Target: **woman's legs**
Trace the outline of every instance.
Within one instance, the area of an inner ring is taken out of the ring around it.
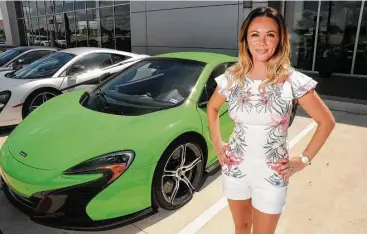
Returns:
[[[261,212],[255,208],[254,207],[252,211],[253,215],[253,234],[274,234],[280,215],[281,214],[268,214]]]
[[[228,199],[229,209],[230,209],[235,226],[235,234],[250,234],[251,232],[252,220],[252,208],[251,199],[243,200],[232,200]]]

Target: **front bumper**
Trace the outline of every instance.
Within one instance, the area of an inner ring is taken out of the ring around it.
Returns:
[[[108,178],[102,177],[93,181],[79,185],[56,190],[40,192],[30,197],[26,197],[13,190],[7,183],[6,176],[3,171],[3,175],[1,178],[3,185],[3,191],[10,202],[21,211],[29,216],[35,222],[44,225],[57,228],[76,230],[91,230],[96,231],[101,230],[105,230],[129,224],[133,222],[144,218],[156,212],[150,207],[142,210],[135,213],[116,218],[96,221],[91,219],[86,212],[86,207],[91,200],[105,188]]]
[[[0,127],[10,126],[19,124],[22,120],[22,106],[13,107],[8,104],[0,111]]]

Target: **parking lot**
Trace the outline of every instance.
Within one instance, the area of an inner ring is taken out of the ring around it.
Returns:
[[[281,217],[276,234],[363,234],[367,233],[367,184],[364,180],[367,176],[367,146],[366,142],[367,130],[367,116],[339,111],[333,111],[337,121],[335,130],[310,167],[291,178],[286,210]],[[226,201],[222,198],[220,174],[216,173],[208,178],[203,187],[189,204],[179,210],[170,212],[160,210],[160,212],[143,220],[127,226],[108,231],[98,232],[109,234],[117,233],[130,234],[159,234],[163,233],[182,234],[194,233],[203,234],[233,234],[234,230],[228,207]],[[0,197],[0,233],[9,234],[25,233],[29,234],[78,233],[87,233],[54,229],[38,225],[28,220],[28,218],[10,205],[1,192]],[[315,124],[306,114],[300,111],[289,131],[290,146],[292,155],[298,155],[306,146],[316,128]],[[0,135],[0,147],[11,130],[1,130]]]

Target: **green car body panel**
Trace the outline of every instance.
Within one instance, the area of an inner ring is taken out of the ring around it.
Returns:
[[[206,168],[217,161],[215,153],[211,144],[205,107],[199,108],[197,103],[207,79],[217,65],[230,62],[236,62],[237,58],[229,56],[211,53],[191,52],[161,54],[155,57],[191,59],[207,63],[192,92],[185,102],[177,107],[139,116],[122,116],[97,112],[86,108],[79,104],[79,100],[84,91],[75,91],[63,94],[48,101],[34,111],[13,130],[0,150],[0,166],[3,175],[13,189],[24,196],[28,197],[38,192],[68,187],[85,183],[98,179],[101,174],[67,175],[63,174],[64,171],[89,159],[108,153],[120,150],[133,150],[136,156],[132,164],[121,176],[93,198],[87,206],[87,213],[92,220],[103,220],[127,215],[152,206],[152,181],[157,163],[164,151],[178,137],[186,133],[199,134],[206,142],[207,157]],[[227,110],[228,106],[226,103],[220,111],[222,130],[222,136],[226,141],[232,132],[233,124],[228,115]],[[26,152],[27,156],[23,157],[19,155],[21,151]]]

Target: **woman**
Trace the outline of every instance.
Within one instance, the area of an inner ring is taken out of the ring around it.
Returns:
[[[311,78],[291,68],[289,59],[290,47],[287,30],[283,17],[274,9],[267,7],[253,10],[242,25],[239,38],[239,62],[228,69],[226,73],[216,78],[217,87],[208,104],[208,114],[209,128],[212,141],[222,167],[223,191],[228,200],[229,207],[234,221],[236,234],[249,234],[252,226],[254,234],[270,234],[275,232],[276,226],[281,213],[284,209],[289,178],[309,165],[327,139],[335,125],[335,121],[331,113],[314,90],[317,83]],[[292,157],[288,156],[287,141],[287,132],[294,99],[311,116],[318,125],[317,129],[308,145],[301,155]],[[229,104],[229,114],[235,125],[233,133],[229,140],[228,144],[223,142],[221,138],[218,111],[227,100]]]

